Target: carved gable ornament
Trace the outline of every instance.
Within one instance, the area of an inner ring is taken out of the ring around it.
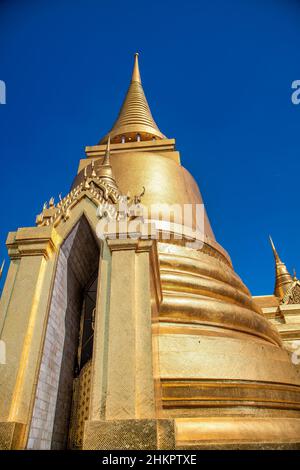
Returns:
[[[300,304],[300,282],[299,280],[295,280],[291,285],[282,300],[282,304]]]
[[[145,187],[141,194],[132,198],[128,195],[123,195],[120,191],[117,186],[113,186],[108,183],[98,176],[93,175],[89,178],[85,170],[84,175],[84,180],[73,189],[63,198],[59,197],[59,201],[56,205],[53,197],[50,199],[49,204],[45,203],[42,211],[36,218],[36,226],[47,226],[52,225],[55,227],[60,223],[69,219],[73,208],[84,198],[88,198],[94,203],[97,208],[97,214],[99,218],[106,218],[109,220],[118,220],[126,218],[133,218],[137,216],[137,209],[141,202],[141,199],[145,192]]]

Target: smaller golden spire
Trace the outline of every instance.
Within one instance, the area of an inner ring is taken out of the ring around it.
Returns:
[[[274,244],[272,239],[270,235],[269,234],[269,238],[273,253],[274,257],[276,262],[281,262],[279,256],[277,252]]]
[[[98,174],[99,178],[103,180],[112,186],[116,189],[117,189],[117,185],[114,177],[110,159],[110,136],[109,134],[108,139],[106,146],[105,156],[101,166],[100,167]]]
[[[269,237],[270,241],[275,261],[275,282],[274,295],[282,299],[292,283],[294,282],[290,274],[285,265],[281,260],[278,254],[272,239],[270,235]]]
[[[297,278],[296,272],[296,270],[294,267],[293,269],[293,280],[295,281],[299,280]]]
[[[109,134],[106,147],[105,156],[102,165],[105,166],[111,166],[110,161],[110,136]]]

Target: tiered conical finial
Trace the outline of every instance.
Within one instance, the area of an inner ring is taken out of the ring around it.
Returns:
[[[111,139],[109,134],[106,147],[105,156],[103,161],[103,165],[106,166],[111,166],[110,163],[110,141]]]
[[[275,261],[275,283],[274,294],[281,299],[282,299],[290,286],[293,282],[293,279],[286,267],[286,266],[281,260],[278,254],[272,239],[270,235],[269,237]]]
[[[153,118],[143,90],[139,68],[138,53],[136,53],[134,57],[134,63],[131,81],[130,85],[120,111],[118,117],[109,134],[111,138],[112,143],[118,143],[126,141],[161,139],[166,138],[159,130]],[[108,134],[99,142],[102,144],[106,143],[108,138]]]
[[[110,136],[108,136],[108,139],[106,147],[105,156],[102,164],[99,169],[98,174],[98,176],[116,189],[117,189],[117,185],[113,172],[110,160]]]

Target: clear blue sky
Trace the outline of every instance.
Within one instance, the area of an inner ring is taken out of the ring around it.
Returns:
[[[128,85],[134,52],[139,51],[144,89],[155,118],[161,130],[169,137],[175,137],[182,156],[182,163],[195,177],[200,187],[217,240],[229,251],[235,268],[253,294],[271,293],[273,289],[273,261],[267,234],[272,234],[281,256],[292,271],[294,265],[300,273],[299,232],[300,225],[298,192],[300,142],[299,137],[300,107],[291,103],[291,82],[300,78],[300,2],[289,0],[196,0],[108,1],[94,0],[26,1],[0,1],[0,38],[1,46],[0,77],[7,85],[7,105],[0,105],[1,199],[1,221],[0,258],[6,256],[5,240],[7,233],[21,226],[33,226],[45,200],[68,191],[80,158],[84,157],[84,145],[94,145],[108,130],[116,116]]]

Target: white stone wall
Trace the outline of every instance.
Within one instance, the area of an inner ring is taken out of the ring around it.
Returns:
[[[67,278],[66,273],[67,259],[61,250],[59,257],[50,310],[43,353],[38,382],[29,438],[27,447],[30,449],[51,449],[52,433],[54,422],[56,404],[60,373],[65,333],[65,314],[67,306],[67,299],[64,293],[67,288]]]

